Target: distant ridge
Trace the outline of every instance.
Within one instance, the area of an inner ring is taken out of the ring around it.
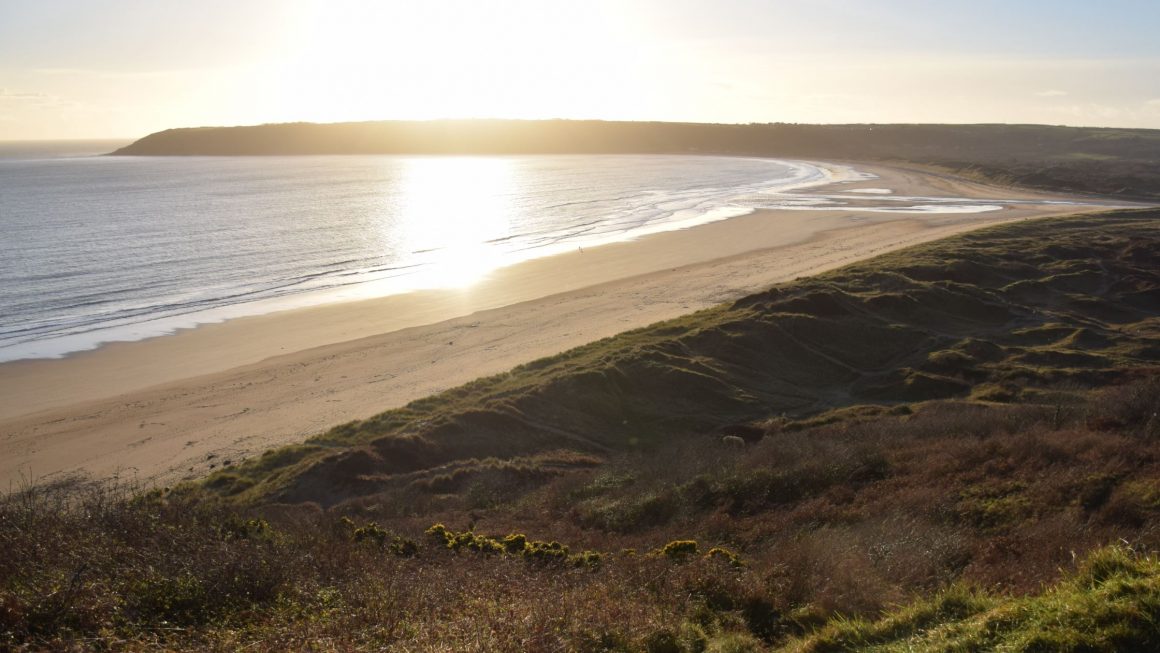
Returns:
[[[111,153],[115,155],[190,156],[368,154],[695,154],[857,160],[901,161],[938,166],[954,172],[999,182],[1066,191],[1149,198],[1160,197],[1160,130],[990,124],[966,125],[900,124],[885,125],[723,124],[551,120],[541,121],[496,120],[390,121],[327,124],[293,123],[252,126],[183,128],[154,133]]]
[[[727,124],[550,120],[542,121],[502,120],[390,121],[346,123],[289,123],[252,126],[181,128],[154,133],[114,152],[119,155],[214,155],[389,154],[689,153],[843,157],[970,156],[995,156],[1014,151],[1045,156],[1080,153],[1099,156],[1160,158],[1160,130],[1089,128],[994,124],[960,125],[898,124],[887,125]]]

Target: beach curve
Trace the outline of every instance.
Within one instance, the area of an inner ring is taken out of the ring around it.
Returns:
[[[247,317],[139,342],[117,343],[59,360],[19,361],[0,365],[0,469],[5,487],[81,474],[98,479],[133,478],[146,483],[170,484],[275,446],[291,444],[338,423],[361,418],[570,347],[732,299],[799,276],[814,274],[891,250],[1006,221],[1110,208],[1093,203],[1083,206],[1044,203],[1067,198],[1028,191],[1005,189],[909,169],[858,165],[877,177],[845,183],[838,191],[887,187],[895,196],[941,196],[984,199],[1002,195],[1009,203],[997,212],[932,214],[882,213],[848,209],[760,211],[687,229],[653,234],[640,239],[521,263],[498,271],[472,288],[421,292]]]

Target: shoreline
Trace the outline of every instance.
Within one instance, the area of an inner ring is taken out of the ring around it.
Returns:
[[[388,282],[371,281],[233,304],[227,304],[193,312],[193,318],[180,315],[159,317],[156,321],[172,323],[159,331],[126,337],[116,335],[50,354],[35,354],[12,358],[0,358],[0,371],[44,361],[75,359],[101,350],[173,336],[229,322],[355,302],[379,300],[400,295],[453,293],[479,285],[488,285],[489,278],[537,260],[566,256],[572,251],[565,248],[529,255],[487,270],[476,281],[456,287],[453,283],[431,286],[406,277]],[[731,214],[719,207],[692,218],[646,226],[624,239],[584,244],[577,249],[584,251],[635,242],[674,231],[683,231],[759,213],[809,211],[831,214],[845,209],[809,206],[809,199],[831,197],[826,193],[845,192],[847,184],[866,184],[881,178],[881,172],[919,174],[930,178],[945,177],[953,181],[970,182],[947,174],[912,166],[868,166],[855,161],[835,161],[825,162],[790,159],[775,159],[780,163],[793,167],[812,168],[822,174],[822,178],[802,178],[778,192],[806,199],[805,205],[794,208],[733,206]],[[922,199],[879,194],[880,188],[865,189],[868,194],[852,197],[848,194],[841,199],[851,203],[849,211],[855,210],[855,202],[879,200],[879,206],[859,208],[869,213],[878,212],[901,216],[906,212],[890,204],[889,200]],[[1032,200],[1059,197],[1030,189],[1004,188],[991,185],[993,189]],[[100,327],[97,331],[131,330],[139,325],[134,323],[126,326]],[[50,337],[48,341],[86,338],[81,334]],[[958,211],[952,207],[933,213],[982,212],[986,211]],[[866,179],[861,171],[876,169],[879,174]],[[0,405],[0,420],[7,416],[6,406]],[[740,157],[762,160],[766,157]],[[1083,198],[1092,202],[1101,198]]]
[[[63,358],[0,363],[0,482],[10,489],[27,480],[45,481],[80,472],[101,479],[131,476],[144,482],[164,484],[198,476],[228,459],[237,460],[274,446],[292,444],[339,423],[358,419],[517,365],[632,328],[675,317],[805,275],[818,273],[891,250],[1010,220],[1104,210],[1111,206],[1012,204],[1009,208],[988,213],[903,215],[842,210],[810,211],[768,210],[624,242],[532,260],[498,270],[472,287],[340,302],[240,318],[139,341],[113,343]],[[1036,191],[1017,191],[913,170],[858,164],[880,178],[842,183],[842,191],[856,185],[892,188],[896,194],[1069,199]]]
[[[232,288],[228,291],[243,295],[258,294],[258,298],[228,303],[213,299],[198,300],[205,306],[187,310],[179,303],[159,306],[116,324],[96,321],[77,333],[71,333],[66,321],[61,330],[29,341],[0,346],[0,363],[63,359],[118,343],[139,342],[238,319],[333,304],[460,287],[465,287],[501,269],[579,249],[587,249],[636,240],[665,232],[682,230],[751,213],[758,209],[732,205],[718,197],[718,207],[674,208],[667,219],[651,220],[634,226],[622,225],[619,230],[599,231],[586,236],[570,236],[557,242],[508,250],[480,248],[483,264],[458,267],[459,257],[451,261],[427,260],[412,257],[445,250],[439,247],[414,251],[410,257],[395,258],[381,265],[358,261],[374,270],[342,269],[331,283],[282,294],[264,295],[259,291],[249,292],[246,287]],[[768,182],[779,193],[809,193],[810,189],[858,179],[859,174],[850,165],[751,157],[752,161],[775,164],[789,172]],[[296,281],[264,278],[261,283],[291,287],[327,274],[315,269],[297,271],[305,274]],[[519,243],[530,234],[512,233],[498,240]],[[459,277],[477,277],[470,283],[461,283]]]

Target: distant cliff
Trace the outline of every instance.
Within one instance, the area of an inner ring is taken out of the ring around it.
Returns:
[[[1006,182],[1051,189],[1142,197],[1160,197],[1160,130],[1076,128],[1033,125],[893,125],[709,124],[648,122],[479,120],[475,121],[392,121],[324,124],[294,123],[239,127],[212,127],[173,129],[152,134],[116,151],[114,155],[306,155],[329,154],[560,154],[564,153],[705,154],[859,160],[890,160],[940,166],[956,172]]]

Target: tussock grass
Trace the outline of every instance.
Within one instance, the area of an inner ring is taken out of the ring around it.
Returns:
[[[1156,650],[1160,645],[1160,560],[1154,554],[1146,555],[1123,546],[1113,546],[1094,551],[1076,572],[1040,595],[1016,598],[997,596],[957,584],[934,597],[906,606],[880,620],[838,620],[802,641],[791,643],[785,650],[797,653],[837,653],[843,651],[874,652],[996,650],[1019,652],[1048,651],[1122,652]]]

